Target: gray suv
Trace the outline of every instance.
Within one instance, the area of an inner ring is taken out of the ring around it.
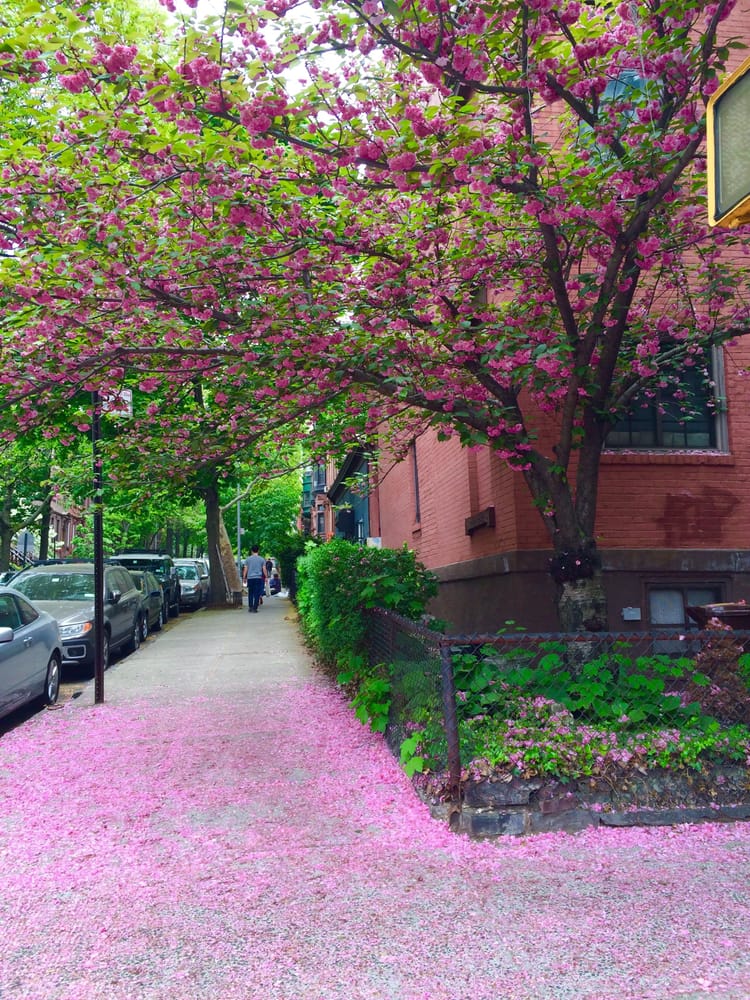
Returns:
[[[171,617],[178,617],[180,610],[180,580],[175,566],[171,556],[162,551],[133,549],[122,551],[113,556],[108,557],[108,562],[115,562],[129,569],[140,570],[147,570],[155,575],[162,587],[165,607]]]

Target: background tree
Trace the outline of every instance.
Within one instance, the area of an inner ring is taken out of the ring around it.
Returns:
[[[261,480],[250,492],[244,507],[244,515],[247,519],[246,537],[250,537],[251,543],[258,543],[263,554],[276,555],[279,550],[285,547],[292,535],[296,533],[296,525],[301,505],[301,471],[296,471],[286,475]]]
[[[49,508],[54,494],[54,449],[48,442],[44,444],[39,435],[29,435],[28,439],[0,446],[0,569],[5,570],[18,560],[12,556],[12,543],[17,534],[24,529],[35,528],[38,533],[46,523],[48,529]]]

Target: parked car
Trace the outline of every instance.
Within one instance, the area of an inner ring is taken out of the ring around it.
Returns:
[[[57,620],[62,641],[62,663],[94,669],[94,563],[65,562],[40,565],[24,570],[13,581],[13,587],[31,601],[39,610],[43,610]],[[104,565],[104,667],[108,666],[112,653],[119,650],[136,650],[140,644],[142,629],[141,596],[129,572],[120,565]]]
[[[179,615],[180,607],[180,580],[173,560],[170,555],[162,551],[146,550],[124,550],[109,558],[109,562],[116,562],[130,569],[143,570],[150,570],[159,581],[163,591],[164,599],[169,615],[175,617]]]
[[[194,561],[198,564],[203,592],[203,598],[204,604],[208,604],[210,597],[210,569],[208,561],[202,558],[198,558]]]
[[[201,590],[201,604],[208,604],[210,582],[208,564],[203,560],[199,558],[175,558],[174,561],[179,573],[180,566],[193,566],[197,569]],[[185,583],[185,578],[180,573],[181,581]],[[182,588],[184,594],[185,588]]]
[[[62,653],[62,645],[58,625],[54,618],[28,601],[23,595],[3,586],[0,590],[0,716],[6,715],[22,705],[37,700],[46,705],[55,704],[59,693]]]
[[[176,567],[180,579],[181,593],[180,601],[183,607],[196,609],[201,607],[203,602],[203,589],[201,583],[199,569],[195,562],[191,560],[179,561]]]
[[[142,610],[141,633],[141,640],[145,641],[150,631],[159,631],[166,622],[168,617],[168,613],[160,583],[153,573],[147,570],[142,571],[133,569],[128,571],[133,579],[141,595]]]

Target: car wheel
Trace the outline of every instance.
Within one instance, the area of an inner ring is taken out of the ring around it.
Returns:
[[[59,654],[53,653],[48,663],[47,667],[45,685],[43,699],[45,705],[52,705],[56,703],[58,699],[60,687],[61,663]]]
[[[149,628],[148,613],[141,614],[140,623],[140,638],[141,642],[145,642],[148,637],[149,633]]]
[[[180,615],[180,607],[179,598],[177,598],[174,604],[171,606],[170,611],[171,617],[176,618]]]
[[[152,631],[156,632],[161,630],[166,620],[164,614],[164,606],[161,604],[157,618],[152,627]]]
[[[136,652],[140,646],[141,638],[141,625],[140,618],[136,617],[132,626],[130,639],[128,643],[128,652]]]

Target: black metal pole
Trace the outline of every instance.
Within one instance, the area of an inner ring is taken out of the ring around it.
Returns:
[[[94,559],[94,671],[95,687],[94,700],[97,705],[104,702],[104,568],[103,545],[102,476],[102,464],[99,452],[101,410],[99,393],[95,390],[92,394],[92,422],[91,427],[93,474],[93,537]]]
[[[450,649],[447,645],[441,644],[440,649],[441,671],[441,679],[443,710],[447,742],[448,764],[451,798],[454,804],[459,805],[461,796],[461,761],[452,658]]]

